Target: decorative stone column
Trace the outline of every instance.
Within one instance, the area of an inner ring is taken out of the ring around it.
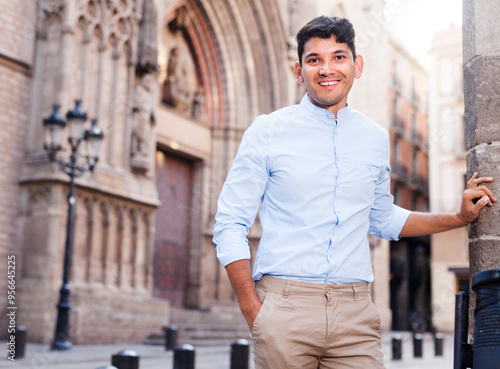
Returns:
[[[500,198],[500,38],[500,31],[497,21],[500,16],[500,3],[486,0],[464,0],[463,7],[463,41],[465,100],[465,125],[467,156],[467,175],[468,179],[476,170],[480,176],[493,176],[495,181],[486,185]],[[500,206],[496,203],[492,208],[487,207],[483,209],[477,221],[469,226],[470,276],[482,271],[500,267]],[[474,323],[473,318],[473,310],[475,306],[475,299],[471,298],[470,311],[471,323],[468,332],[473,332]]]

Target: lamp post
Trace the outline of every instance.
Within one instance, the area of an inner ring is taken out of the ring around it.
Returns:
[[[54,105],[52,114],[43,121],[45,132],[45,148],[51,161],[56,161],[57,152],[62,149],[61,142],[62,130],[67,125],[69,129],[68,138],[71,150],[69,162],[61,159],[57,160],[60,167],[70,178],[69,185],[68,206],[64,262],[63,279],[58,306],[58,315],[54,340],[51,347],[52,350],[66,350],[72,347],[69,335],[69,318],[71,306],[70,299],[69,277],[71,264],[73,223],[73,207],[75,203],[74,191],[75,187],[75,178],[79,177],[87,171],[92,172],[98,161],[98,155],[101,143],[104,135],[97,125],[97,120],[93,119],[89,129],[85,130],[87,115],[81,108],[81,100],[76,100],[75,108],[66,114],[67,122],[59,115],[59,105]],[[77,153],[82,140],[87,143],[86,166],[77,163]]]

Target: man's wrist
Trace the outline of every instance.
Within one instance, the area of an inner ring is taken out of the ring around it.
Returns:
[[[254,322],[262,306],[261,302],[258,299],[252,303],[248,303],[244,305],[240,305],[240,309],[249,326],[250,330],[252,329],[253,325]]]
[[[254,314],[256,315],[255,311],[259,312],[258,311],[262,305],[260,301],[257,297],[256,297],[249,301],[248,301],[243,304],[240,303],[240,309],[243,315],[245,315],[245,316]]]
[[[465,226],[467,226],[470,222],[465,219],[461,213],[461,211],[459,211],[455,213],[454,216],[456,220],[455,221],[457,225],[457,228]]]

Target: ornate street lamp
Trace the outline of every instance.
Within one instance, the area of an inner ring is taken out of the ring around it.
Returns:
[[[43,120],[45,131],[45,148],[51,161],[56,161],[57,152],[62,149],[61,140],[64,126],[68,125],[68,139],[71,149],[69,161],[57,160],[61,169],[70,177],[69,185],[68,208],[63,276],[63,281],[60,293],[60,299],[58,305],[58,315],[54,341],[51,346],[52,350],[66,350],[72,347],[69,335],[69,319],[71,306],[70,299],[69,279],[71,262],[72,248],[73,216],[73,207],[75,203],[74,191],[75,185],[74,180],[88,171],[92,172],[98,161],[98,155],[101,143],[104,135],[97,125],[97,120],[92,120],[90,129],[85,130],[87,115],[81,108],[81,101],[77,100],[74,109],[66,114],[67,122],[59,115],[59,106],[54,104],[52,114],[47,118]],[[86,166],[78,165],[77,160],[77,154],[79,146],[82,141],[87,143]]]

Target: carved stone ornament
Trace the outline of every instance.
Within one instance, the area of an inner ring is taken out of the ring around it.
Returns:
[[[189,59],[189,54],[186,54],[185,50],[181,51],[180,47],[175,46],[170,51],[167,67],[166,79],[163,88],[163,101],[173,107],[182,112],[188,113],[191,107],[195,90],[192,82],[193,73],[192,64],[188,63]]]
[[[49,16],[53,14],[56,14],[61,15],[64,7],[64,0],[41,0],[39,3],[40,10],[46,15]]]
[[[123,50],[126,43],[129,42],[131,35],[135,33],[134,16],[133,9],[134,3],[130,0],[90,0],[79,2],[76,7],[78,23],[84,32],[85,36],[88,41],[94,36],[99,38],[101,43],[100,47],[104,49],[111,43],[115,50]]]
[[[64,4],[64,0],[40,0],[39,3],[37,19],[39,37],[46,37],[45,31],[47,26],[54,21],[62,21],[63,17]]]
[[[147,171],[150,165],[150,149],[152,137],[152,126],[154,123],[153,97],[156,81],[152,74],[144,74],[134,89],[133,112],[132,143],[132,150],[131,165],[134,171],[143,173]]]
[[[157,46],[157,15],[153,0],[145,0],[143,6],[142,19],[140,23],[139,29],[138,52],[136,68],[136,73],[140,76],[149,73],[155,73],[157,70],[157,59],[158,55]]]
[[[163,60],[166,60],[166,65],[162,66],[164,71],[164,77],[162,89],[162,102],[174,108],[179,111],[196,119],[202,119],[204,113],[205,103],[205,95],[203,86],[200,83],[197,73],[197,56],[193,55],[188,34],[187,28],[192,26],[192,21],[186,9],[183,7],[176,10],[176,18],[169,23],[168,27],[164,30],[162,44]]]

